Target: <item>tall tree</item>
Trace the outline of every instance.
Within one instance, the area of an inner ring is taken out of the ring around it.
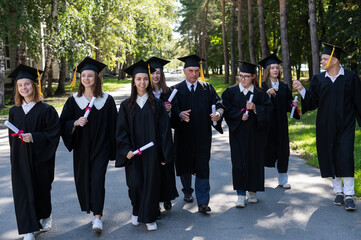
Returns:
[[[210,0],[206,0],[204,8],[204,18],[202,32],[202,58],[203,56],[206,60],[207,58],[207,46],[206,42],[207,36],[207,20],[209,5]],[[204,65],[204,75],[205,77],[209,77],[208,63],[209,62],[205,61],[203,67]]]
[[[256,58],[254,42],[254,32],[253,15],[253,11],[252,0],[248,0],[248,20],[249,38],[249,45],[250,59],[251,63],[256,63]]]
[[[258,9],[259,27],[260,33],[262,58],[264,58],[268,56],[270,54],[268,44],[265,27],[264,12],[263,1],[261,0],[257,0]]]
[[[237,43],[238,47],[238,57],[241,62],[243,59],[243,55],[242,42],[243,38],[242,29],[242,2],[243,2],[242,0],[238,0],[238,12],[237,16],[238,32],[238,39]]]
[[[0,108],[3,108],[5,106],[4,99],[5,92],[4,91],[4,84],[5,80],[4,75],[4,57],[3,46],[3,42],[4,41],[0,40]]]
[[[310,29],[311,44],[312,52],[312,70],[313,74],[317,74],[320,73],[319,54],[319,43],[317,33],[317,29],[316,10],[316,0],[309,0],[309,9]]]
[[[226,0],[222,0],[222,31],[223,49],[224,59],[225,73],[225,77],[224,82],[228,84],[229,82],[229,67],[228,52],[227,46],[226,27],[226,23],[225,19],[226,17],[225,10],[226,4]]]
[[[280,10],[280,21],[281,39],[282,51],[283,71],[284,78],[285,84],[286,82],[291,90],[292,86],[292,76],[291,71],[290,56],[288,38],[287,16],[287,11],[286,0],[279,0]]]
[[[235,84],[236,80],[237,71],[235,46],[235,28],[236,22],[235,24],[236,18],[236,12],[237,0],[232,0],[231,22],[230,37],[230,46],[231,64],[231,84]]]

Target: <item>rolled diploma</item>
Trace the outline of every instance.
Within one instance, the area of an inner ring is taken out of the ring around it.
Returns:
[[[248,102],[252,102],[253,98],[253,94],[251,94],[249,99]],[[247,109],[245,113],[247,116],[249,112]]]
[[[91,108],[92,108],[96,99],[96,97],[92,97],[92,98],[88,107]],[[88,111],[87,109],[83,117],[87,118],[88,117],[91,110],[88,109]],[[83,125],[80,126],[83,127]]]
[[[6,126],[14,132],[17,133],[19,132],[19,129],[14,126],[13,124],[8,121],[5,121],[4,124]],[[21,135],[23,135],[22,133]]]
[[[216,114],[216,107],[213,103],[212,108],[212,115],[215,116]],[[213,126],[216,126],[217,124],[217,122],[215,121],[213,121]]]
[[[178,90],[176,89],[174,89],[171,94],[167,102],[171,103],[170,102],[172,101],[176,94]]]
[[[296,107],[294,106],[293,106],[291,111],[290,118],[293,118]],[[298,98],[298,96],[295,96],[294,100],[297,100]]]
[[[142,151],[143,151],[155,145],[153,144],[155,143],[151,142],[145,145],[138,150],[138,149],[132,152],[134,155],[135,155],[139,153],[139,150]]]

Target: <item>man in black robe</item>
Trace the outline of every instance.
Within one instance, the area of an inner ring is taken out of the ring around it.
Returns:
[[[185,202],[193,202],[191,182],[192,182],[192,174],[196,174],[195,185],[195,192],[200,213],[206,213],[211,211],[208,205],[210,196],[209,195],[210,190],[209,179],[209,165],[212,134],[212,125],[216,128],[218,132],[223,133],[221,125],[223,110],[223,105],[213,86],[206,82],[198,80],[200,73],[203,79],[201,64],[205,60],[195,55],[191,55],[178,59],[185,62],[184,73],[187,79],[174,86],[178,91],[176,97],[179,108],[178,112],[179,120],[178,124],[175,129],[176,161],[176,167],[177,175],[180,176],[183,187],[184,199]],[[216,114],[212,116],[212,105],[216,105]],[[216,127],[212,124],[216,121]]]
[[[320,169],[322,178],[331,177],[336,197],[333,204],[340,205],[345,204],[345,210],[355,210],[355,205],[353,200],[354,190],[354,156],[353,156],[355,132],[355,117],[361,127],[361,83],[359,78],[356,73],[345,69],[340,65],[339,61],[341,53],[346,53],[343,49],[334,45],[323,43],[325,47],[321,57],[322,68],[327,71],[313,76],[308,92],[306,91],[300,82],[296,80],[293,81],[293,87],[299,91],[302,97],[302,113],[318,108],[316,124],[316,143]],[[342,186],[342,179],[343,177],[344,186]]]

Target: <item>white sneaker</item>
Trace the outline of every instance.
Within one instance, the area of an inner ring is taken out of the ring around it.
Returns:
[[[235,205],[237,208],[244,208],[246,204],[245,203],[246,197],[241,195],[239,195],[237,201]]]
[[[258,202],[258,200],[256,196],[256,192],[248,192],[248,202],[250,203],[254,203]]]
[[[131,223],[135,226],[139,225],[138,218],[138,216],[132,215],[131,219]]]
[[[153,223],[146,223],[148,231],[152,231],[157,230],[157,226],[156,222],[151,222]]]
[[[45,219],[41,219],[40,222],[42,226],[42,229],[40,229],[41,232],[45,232],[50,230],[52,226],[52,215],[49,216],[49,217]]]
[[[92,222],[92,229],[96,232],[101,233],[103,229],[102,224],[102,223],[101,219],[97,218],[94,218]]]
[[[291,189],[291,185],[288,183],[283,184],[281,185],[280,183],[280,186],[284,189]]]
[[[23,240],[35,240],[35,236],[34,233],[27,233],[26,235],[25,233]]]

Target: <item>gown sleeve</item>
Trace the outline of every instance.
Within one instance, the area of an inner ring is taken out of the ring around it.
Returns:
[[[239,127],[242,122],[242,117],[244,112],[241,112],[241,110],[235,107],[232,103],[236,102],[232,96],[232,91],[228,88],[223,92],[222,97],[224,108],[224,116],[227,122],[230,131],[234,131]]]
[[[68,150],[68,151],[72,151],[73,150],[78,139],[78,132],[76,127],[73,133],[74,123],[76,121],[73,107],[71,101],[71,96],[66,102],[64,106],[60,117],[61,131],[61,135],[64,143]]]
[[[268,95],[260,90],[255,89],[255,94],[257,90],[257,97],[254,101],[255,107],[256,105],[256,110],[257,114],[255,114],[257,118],[258,126],[260,128],[267,127],[271,119],[271,112],[273,108],[272,102]]]
[[[306,91],[305,97],[306,98],[302,99],[302,114],[306,113],[307,111],[316,109],[318,107],[319,95],[319,90],[317,78],[316,76],[313,76],[308,91]]]
[[[168,115],[165,108],[163,104],[159,103],[158,107],[159,111],[158,119],[157,124],[158,124],[157,128],[159,132],[159,135],[161,147],[164,159],[165,159],[165,163],[169,163],[174,162],[174,148],[172,138],[172,134],[170,126],[170,122],[168,118]]]
[[[43,121],[43,125],[41,131],[31,132],[33,140],[33,143],[32,143],[35,156],[37,163],[41,163],[51,159],[55,153],[57,149],[59,141],[61,128],[60,127],[60,123],[58,114],[52,106],[48,106],[44,112]]]
[[[220,118],[217,122],[217,124],[215,127],[212,123],[211,125],[220,133],[223,134],[222,124],[224,112],[224,106],[222,102],[222,100],[218,95],[215,90],[213,86],[210,83],[210,91],[211,103],[216,105],[216,111],[220,113],[221,117]]]
[[[115,133],[116,127],[117,111],[114,99],[109,95],[108,113],[109,114],[108,125],[108,135],[111,140],[111,145],[110,160],[115,160],[116,156],[116,146]]]
[[[120,106],[116,124],[116,133],[115,137],[116,141],[116,156],[115,167],[123,167],[128,164],[129,160],[127,157],[126,157],[129,151],[132,151],[131,146],[131,142],[129,136],[130,136],[130,132],[129,123],[127,119],[127,113],[125,105],[123,101]]]

